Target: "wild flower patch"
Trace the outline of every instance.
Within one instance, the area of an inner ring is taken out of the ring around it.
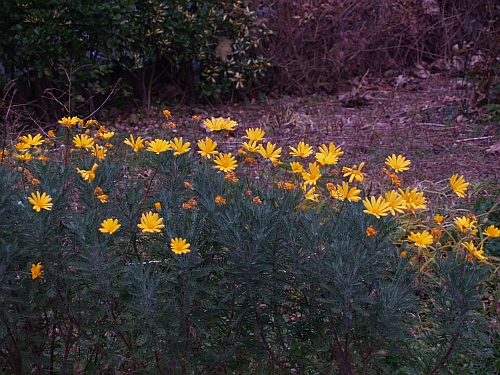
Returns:
[[[237,150],[224,150],[223,136],[239,125],[229,118],[205,119],[210,136],[189,142],[182,137],[145,139],[132,133],[122,140],[96,121],[70,117],[59,120],[59,127],[45,134],[28,134],[12,141],[12,147],[2,151],[0,171],[0,256],[0,367],[9,373],[44,372],[80,373],[113,372],[171,374],[268,372],[273,373],[312,373],[435,374],[445,368],[452,371],[495,365],[496,358],[473,354],[476,349],[490,346],[492,338],[482,317],[479,287],[496,260],[488,255],[489,242],[500,236],[500,228],[460,209],[435,212],[429,221],[426,192],[403,183],[413,164],[403,155],[389,155],[380,169],[383,189],[374,192],[363,163],[342,166],[343,149],[331,141],[315,149],[305,140],[287,148],[267,140],[264,129],[249,128]],[[470,186],[464,177],[454,173],[442,193],[464,199]]]

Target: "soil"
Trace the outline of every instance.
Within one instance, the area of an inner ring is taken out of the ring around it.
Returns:
[[[412,161],[411,170],[401,174],[403,186],[416,186],[429,193],[436,193],[430,199],[438,202],[440,206],[447,204],[444,193],[449,191],[448,181],[452,174],[459,173],[470,183],[468,203],[487,197],[494,201],[500,199],[500,119],[487,113],[480,107],[474,108],[463,85],[443,76],[436,75],[429,79],[409,78],[397,87],[388,80],[359,81],[350,91],[333,96],[284,97],[273,99],[266,97],[225,105],[215,108],[191,108],[181,106],[170,108],[176,125],[175,129],[170,128],[164,117],[147,124],[136,118],[128,119],[117,126],[119,131],[142,133],[147,136],[157,132],[164,137],[182,136],[196,147],[196,140],[207,137],[207,131],[202,125],[203,119],[213,117],[229,117],[239,123],[239,127],[222,141],[217,138],[222,150],[236,153],[246,128],[261,127],[266,131],[266,141],[275,142],[283,149],[282,156],[288,155],[289,146],[295,146],[301,139],[315,147],[332,142],[346,151],[339,164],[349,166],[365,162],[364,172],[375,181],[383,179],[381,171],[386,157],[393,154],[401,154]],[[202,117],[199,123],[190,117],[195,114]]]

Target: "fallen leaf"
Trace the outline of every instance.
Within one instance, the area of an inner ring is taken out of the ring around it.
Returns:
[[[429,71],[423,65],[419,63],[417,63],[414,70],[414,74],[418,77],[424,79],[429,78],[431,75]]]
[[[497,143],[489,147],[489,148],[485,151],[490,153],[493,152],[500,152],[500,142],[497,142]]]

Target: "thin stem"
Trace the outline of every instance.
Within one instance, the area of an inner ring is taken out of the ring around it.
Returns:
[[[69,147],[69,143],[70,131],[69,127],[66,128],[65,141],[65,151],[64,162],[64,166],[66,167],[68,163]]]
[[[3,162],[5,156],[5,152],[7,140],[7,131],[8,129],[7,122],[10,110],[12,106],[12,102],[17,90],[15,90],[10,99],[10,102],[7,108],[6,113],[4,117],[4,133],[2,141],[2,146],[0,154],[0,165],[4,163]]]
[[[50,347],[49,351],[50,361],[50,372],[52,372],[54,368],[54,356],[55,348],[56,330],[56,326],[54,322],[51,327]],[[55,310],[54,312],[54,318],[56,315]]]
[[[150,181],[146,190],[145,197],[146,199],[149,195],[150,189],[151,189],[152,183],[158,171],[159,167],[157,167],[154,172],[152,176]]]
[[[457,330],[453,336],[449,347],[446,353],[445,354],[431,371],[428,375],[433,375],[437,373],[440,367],[444,365],[454,348],[456,343],[458,340],[464,321],[464,316],[463,314],[460,318],[460,322]]]
[[[106,286],[102,283],[101,278],[101,274],[99,266],[97,266],[96,275],[102,293],[105,298],[105,302],[111,314],[111,316],[117,330],[118,334],[121,338],[129,351],[132,352],[133,346],[125,336],[120,327],[118,321],[118,317],[116,314],[115,308],[113,307],[112,302],[108,295]],[[97,264],[101,260],[96,259]]]
[[[254,300],[254,312],[256,323],[259,329],[259,334],[266,350],[270,356],[272,360],[272,362],[276,364],[282,371],[287,371],[286,367],[279,360],[271,348],[264,333],[261,320],[260,314],[258,313],[258,309],[257,305]]]

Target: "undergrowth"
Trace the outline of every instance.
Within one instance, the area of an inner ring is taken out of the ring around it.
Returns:
[[[8,141],[1,154],[0,179],[0,369],[7,374],[43,373],[226,374],[258,373],[279,374],[384,374],[493,373],[500,363],[492,317],[496,314],[497,299],[485,306],[483,286],[498,289],[493,281],[498,262],[489,246],[500,237],[497,201],[475,215],[456,207],[434,212],[433,220],[426,220],[427,199],[418,188],[404,185],[404,173],[411,168],[411,161],[400,155],[389,155],[381,169],[385,191],[373,191],[363,165],[340,165],[343,150],[331,142],[315,151],[303,141],[287,150],[265,141],[263,129],[249,129],[238,153],[223,152],[217,142],[239,124],[227,118],[207,119],[203,123],[214,136],[198,140],[196,147],[182,138],[147,140],[130,134],[123,143],[96,121],[70,117],[61,119],[57,127],[46,134],[28,134]],[[470,184],[455,173],[439,193],[465,197]]]

